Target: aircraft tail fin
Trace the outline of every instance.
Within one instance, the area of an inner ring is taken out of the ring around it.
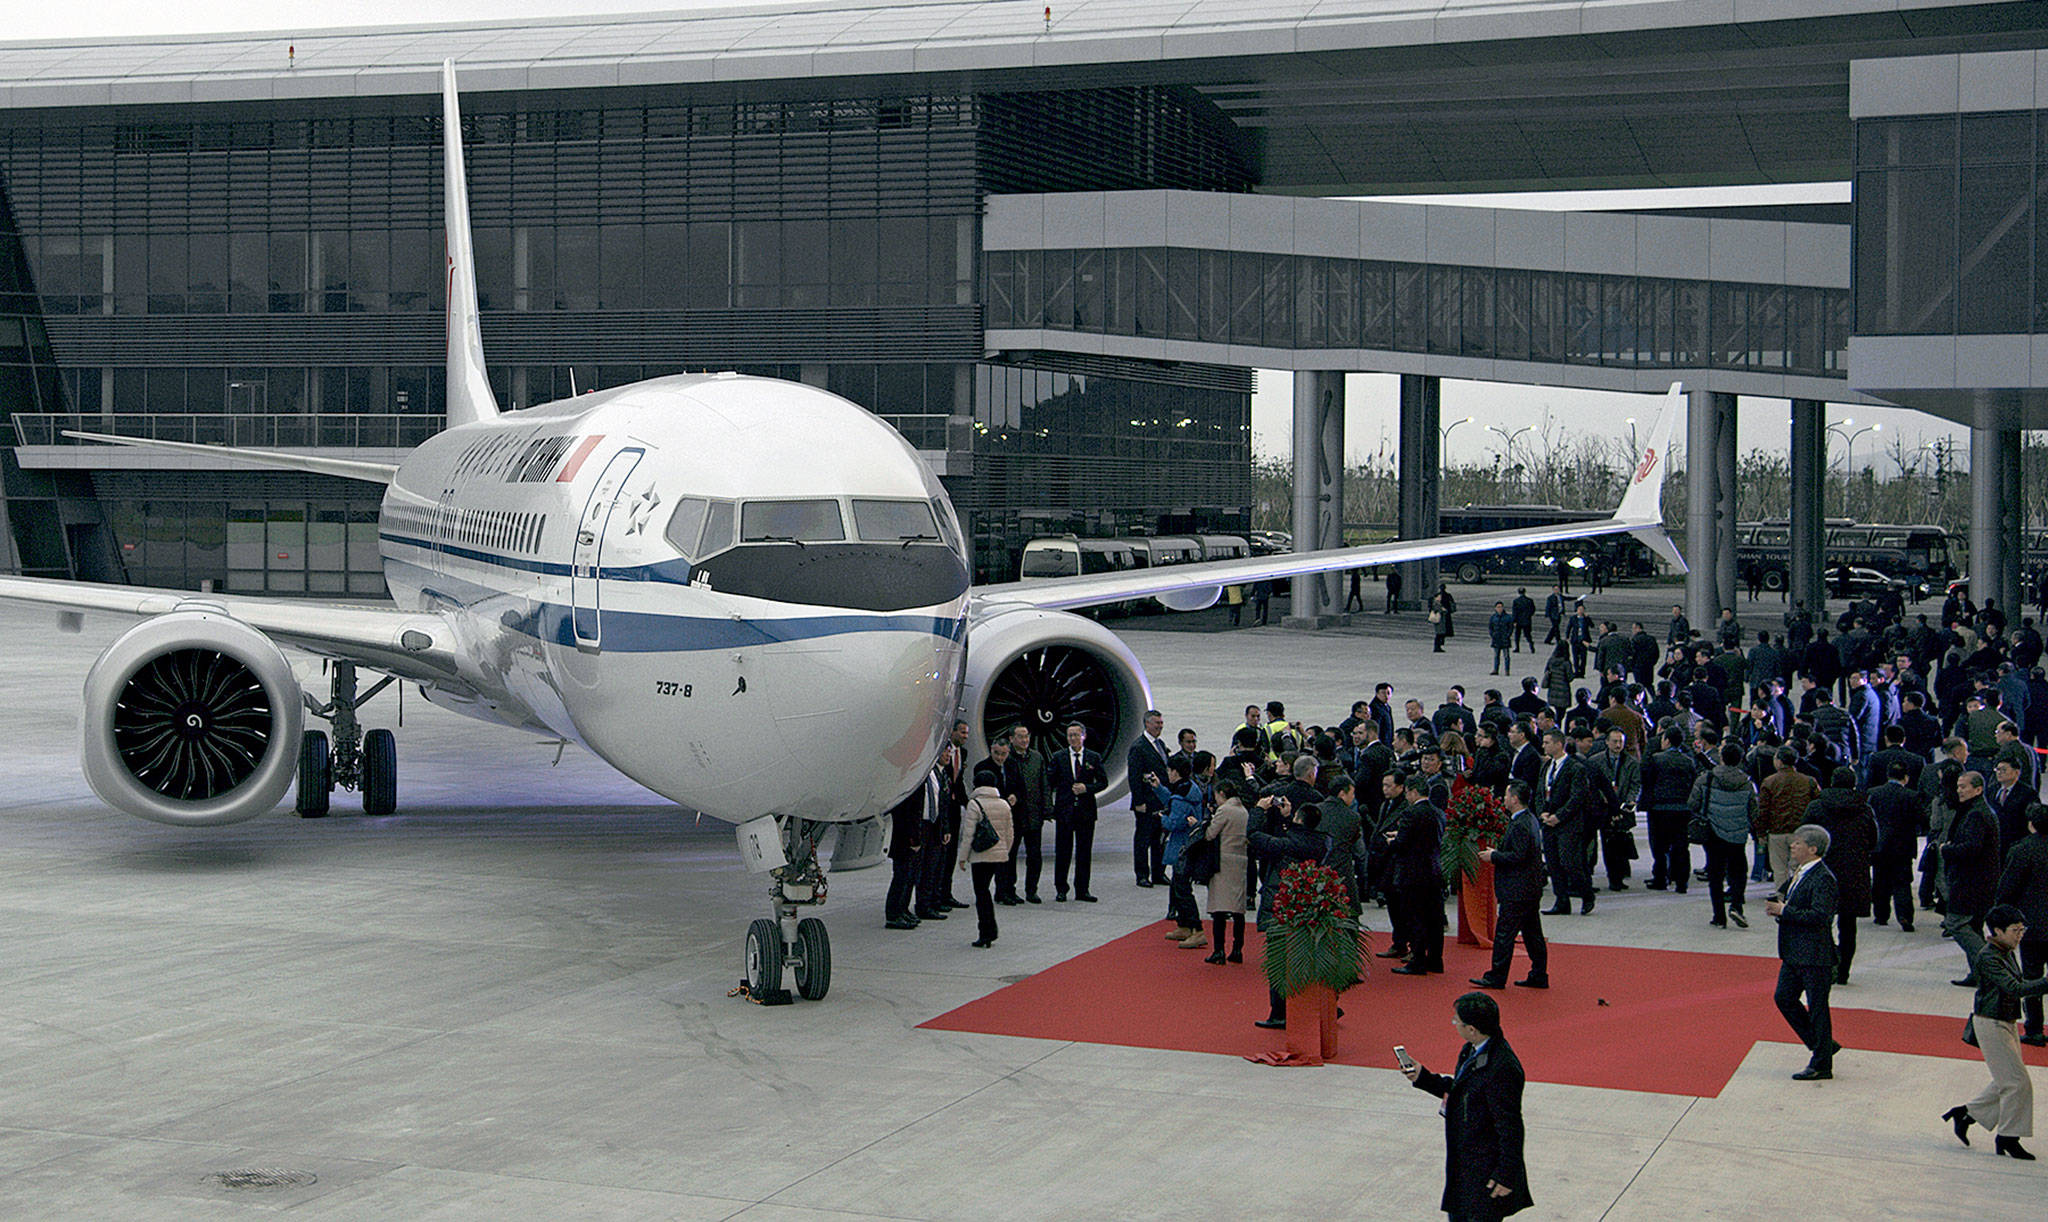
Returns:
[[[1661,504],[1662,488],[1669,469],[1668,457],[1671,437],[1677,421],[1685,409],[1683,383],[1673,382],[1657,417],[1651,426],[1630,483],[1613,515],[1616,519],[1637,525],[1628,532],[1682,573],[1687,571],[1686,562],[1665,529]]]
[[[489,382],[481,339],[477,286],[455,70],[452,59],[443,62],[445,216],[447,280],[447,413],[449,427],[495,418],[500,412]]]

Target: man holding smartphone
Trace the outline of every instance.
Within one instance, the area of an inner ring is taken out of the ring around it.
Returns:
[[[1502,1218],[1532,1206],[1523,1154],[1522,1096],[1526,1075],[1502,1033],[1498,1003],[1486,994],[1472,991],[1455,999],[1453,1026],[1464,1043],[1453,1075],[1434,1074],[1408,1056],[1404,1047],[1394,1049],[1402,1072],[1415,1086],[1444,1100],[1440,1112],[1446,1120],[1447,1178],[1440,1208],[1454,1219],[1489,1220]]]

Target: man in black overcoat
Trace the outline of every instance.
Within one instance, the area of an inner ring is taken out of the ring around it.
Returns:
[[[1053,816],[1056,821],[1054,878],[1057,902],[1067,900],[1070,865],[1075,898],[1084,902],[1096,902],[1089,888],[1093,841],[1097,817],[1097,795],[1109,786],[1099,753],[1086,748],[1086,728],[1078,723],[1067,726],[1067,748],[1053,754],[1048,761],[1049,785]]]
[[[1454,1001],[1455,1027],[1465,1042],[1452,1075],[1435,1074],[1417,1063],[1402,1069],[1414,1086],[1442,1099],[1446,1126],[1447,1160],[1446,1186],[1439,1207],[1453,1219],[1490,1220],[1507,1217],[1532,1205],[1523,1153],[1524,1130],[1521,1106],[1526,1074],[1501,1029],[1498,1004],[1484,993],[1467,993]]]

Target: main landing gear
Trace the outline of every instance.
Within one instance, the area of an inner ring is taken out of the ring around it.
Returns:
[[[331,700],[322,706],[309,693],[303,696],[308,711],[331,724],[331,747],[329,733],[308,729],[302,734],[295,808],[302,817],[323,817],[329,813],[331,792],[336,788],[361,791],[365,815],[389,815],[395,811],[397,799],[397,764],[395,738],[387,728],[362,731],[355,712],[395,680],[390,675],[379,680],[366,691],[358,695],[355,663],[346,661],[331,662]]]
[[[789,1004],[796,997],[814,1001],[823,999],[829,990],[831,970],[830,942],[824,922],[816,917],[798,917],[800,909],[825,903],[828,883],[817,849],[819,837],[826,825],[804,820],[767,816],[739,826],[736,835],[750,870],[768,874],[768,893],[774,917],[753,920],[745,937],[745,985],[749,996],[764,1004]]]

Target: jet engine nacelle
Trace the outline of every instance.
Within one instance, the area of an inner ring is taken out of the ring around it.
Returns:
[[[94,663],[85,681],[82,762],[87,781],[103,801],[127,813],[175,826],[211,826],[246,820],[276,808],[294,780],[303,727],[302,688],[278,646],[258,630],[202,602],[147,620],[118,638]]]
[[[1105,801],[1125,792],[1125,753],[1142,731],[1142,717],[1151,704],[1150,689],[1137,659],[1120,639],[1097,622],[1075,614],[1024,607],[996,608],[978,617],[970,626],[966,669],[961,694],[961,715],[981,736],[969,751],[976,760],[985,755],[987,738],[1022,723],[1031,730],[1034,748],[1057,750],[1065,746],[1065,727],[1077,721],[1087,728],[1087,747],[1101,754],[1111,785],[1100,797]]]

